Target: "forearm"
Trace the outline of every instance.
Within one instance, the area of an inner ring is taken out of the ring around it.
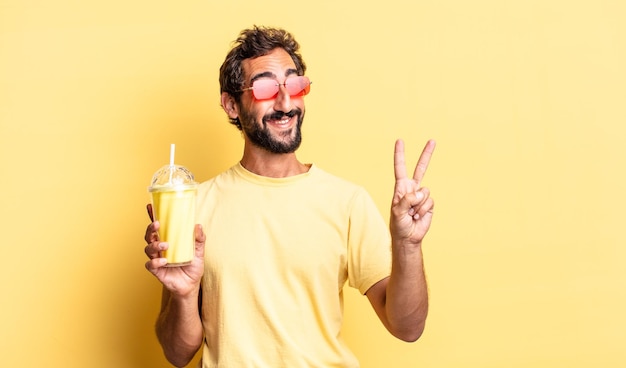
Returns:
[[[389,330],[397,337],[406,341],[415,341],[420,337],[424,329],[428,310],[428,293],[423,264],[423,259],[421,245],[417,246],[405,247],[399,244],[394,244],[392,254],[392,270],[387,287],[385,307],[385,312]]]
[[[161,310],[156,325],[156,334],[165,354],[166,358],[175,366],[180,367],[187,365],[191,360],[201,345],[203,337],[203,329],[198,308],[198,292],[185,296],[174,296],[164,289]]]

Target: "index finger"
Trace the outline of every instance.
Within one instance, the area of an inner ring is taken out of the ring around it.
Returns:
[[[426,144],[419,158],[414,172],[413,179],[418,182],[418,187],[424,176],[427,169],[436,145],[435,141],[431,139]]]
[[[395,179],[397,180],[406,178],[406,170],[404,150],[404,143],[402,140],[398,139],[395,144],[394,155],[394,167]]]
[[[152,204],[147,204],[146,208],[151,222],[155,222],[154,221],[153,209]]]

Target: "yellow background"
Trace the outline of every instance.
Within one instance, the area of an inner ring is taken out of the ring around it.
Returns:
[[[413,166],[426,139],[436,138],[438,146],[425,181],[436,199],[436,218],[424,248],[431,295],[431,311],[424,336],[414,345],[393,340],[383,329],[365,299],[351,290],[347,294],[345,336],[365,367],[625,367],[626,316],[626,238],[624,231],[626,145],[626,3],[615,0],[338,1],[334,0],[296,2],[273,1],[34,1],[0,0],[0,260],[0,365],[10,367],[167,367],[152,330],[160,298],[160,285],[143,269],[146,189],[153,172],[168,161],[169,143],[177,143],[177,162],[190,168],[199,180],[206,180],[239,160],[243,141],[219,107],[218,68],[238,31],[254,24],[280,26],[292,31],[300,42],[314,85],[309,96],[300,158],[367,187],[386,218],[393,185],[392,155],[394,139],[405,138],[409,163]]]

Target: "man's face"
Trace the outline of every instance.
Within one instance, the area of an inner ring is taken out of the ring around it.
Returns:
[[[275,98],[260,100],[255,99],[252,90],[244,91],[239,108],[239,118],[244,133],[252,144],[273,153],[292,153],[301,145],[301,127],[304,115],[304,103],[302,97],[290,96],[285,87],[281,85]],[[266,55],[253,59],[249,59],[242,61],[245,78],[244,88],[249,88],[255,80],[269,79],[280,84],[284,83],[286,78],[297,75],[296,65],[285,50],[278,48]]]

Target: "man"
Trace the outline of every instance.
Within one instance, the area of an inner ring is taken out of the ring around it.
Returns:
[[[297,42],[285,30],[255,27],[241,33],[220,69],[221,103],[231,122],[243,132],[244,146],[242,160],[230,169],[201,185],[198,192],[195,258],[189,266],[167,268],[161,252],[168,247],[158,239],[159,222],[150,223],[146,231],[146,267],[163,285],[162,305],[156,326],[157,335],[168,361],[177,366],[187,365],[199,348],[203,347],[202,367],[357,367],[358,363],[341,338],[342,308],[342,288],[346,281],[366,295],[384,326],[395,336],[406,341],[416,341],[423,331],[428,308],[428,299],[422,259],[422,241],[430,226],[434,204],[428,190],[419,186],[434,149],[434,141],[429,141],[418,161],[413,178],[406,177],[403,142],[396,142],[394,160],[396,183],[392,202],[389,230],[365,189],[328,174],[313,164],[302,164],[294,154],[301,142],[301,127],[305,112],[303,96],[308,93],[310,86]]]

